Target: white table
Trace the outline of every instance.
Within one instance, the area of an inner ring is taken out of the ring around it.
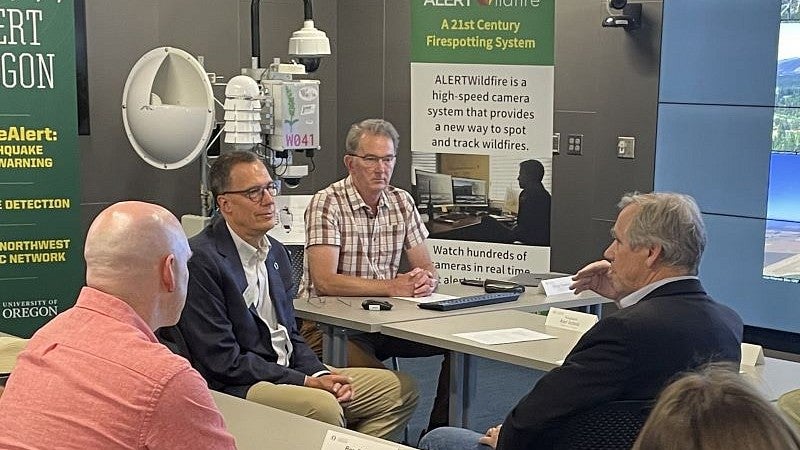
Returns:
[[[387,324],[445,317],[458,316],[504,310],[541,311],[554,307],[565,308],[582,307],[600,304],[611,301],[589,291],[584,292],[577,296],[547,297],[543,294],[536,292],[536,288],[530,288],[516,301],[442,312],[422,309],[418,307],[418,303],[394,298],[379,298],[391,302],[394,306],[390,311],[367,311],[360,306],[363,300],[376,297],[335,297],[299,298],[293,301],[297,317],[318,322],[324,334],[323,361],[334,366],[347,366],[346,345],[348,333],[359,332],[373,333],[382,331],[382,327]],[[484,292],[482,288],[462,285],[446,285],[439,288],[439,292],[457,296],[477,295]]]
[[[212,390],[212,396],[223,416],[228,430],[235,437],[238,450],[288,449],[309,450],[321,449],[327,431],[331,430],[351,436],[356,436],[377,443],[389,445],[401,450],[412,450],[409,447],[362,434],[357,432],[304,417]]]
[[[558,367],[580,338],[580,333],[544,326],[545,316],[527,314],[519,311],[497,311],[455,318],[449,317],[384,325],[383,334],[445,348],[454,352],[451,373],[450,424],[454,426],[467,426],[466,422],[476,388],[476,376],[471,358],[477,356],[544,371]],[[784,393],[800,388],[800,363],[767,357],[763,366],[741,366],[741,371],[769,401],[775,401]],[[536,341],[497,345],[486,345],[454,336],[458,333],[491,330],[516,327],[529,329],[558,336],[557,340]]]
[[[458,316],[453,316],[389,324],[384,325],[381,330],[383,334],[448,349],[452,352],[450,380],[450,409],[449,422],[451,426],[458,426],[469,428],[468,420],[471,403],[476,391],[476,376],[473,358],[477,356],[540,370],[547,371],[559,366],[580,338],[583,333],[545,326],[545,316],[512,310],[505,310]],[[558,337],[553,339],[494,345],[483,344],[453,335],[459,333],[494,330],[507,328],[524,328]]]
[[[751,366],[741,366],[740,370],[747,379],[751,381],[766,398],[771,401],[777,401],[779,397],[785,393],[796,389],[800,389],[800,363],[769,357],[765,357],[765,365]]]

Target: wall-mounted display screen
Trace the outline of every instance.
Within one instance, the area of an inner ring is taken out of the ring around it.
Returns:
[[[782,5],[775,92],[775,106],[773,120],[767,215],[765,237],[763,274],[765,278],[794,282],[800,282],[800,13],[792,6],[790,1],[784,0]]]

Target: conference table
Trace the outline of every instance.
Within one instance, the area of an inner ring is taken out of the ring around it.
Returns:
[[[552,307],[567,308],[590,307],[611,301],[587,290],[576,296],[571,294],[547,297],[536,288],[529,288],[516,301],[448,311],[433,311],[419,308],[417,302],[395,298],[327,296],[295,299],[294,304],[296,316],[302,319],[314,321],[318,323],[323,334],[323,361],[327,364],[340,367],[347,366],[347,336],[356,333],[380,333],[385,325],[395,323],[446,317],[469,315],[502,310],[545,311]],[[458,297],[473,295],[484,293],[482,288],[457,284],[439,285],[437,292]],[[366,299],[375,299],[388,300],[394,307],[387,311],[370,311],[362,309],[361,302]]]
[[[449,422],[451,426],[469,428],[468,420],[477,388],[477,376],[474,358],[479,357],[508,363],[543,371],[548,371],[561,365],[564,359],[582,336],[582,332],[547,326],[545,324],[546,316],[517,310],[501,310],[455,317],[454,316],[387,324],[382,327],[382,334],[451,350],[450,395]],[[461,333],[497,330],[510,328],[523,328],[552,336],[556,339],[550,339],[500,344],[485,344],[454,335]]]
[[[266,406],[212,390],[212,396],[224,418],[228,431],[235,437],[238,450],[289,449],[307,450],[322,449],[343,449],[347,446],[352,449],[365,448],[381,450],[398,449],[412,449],[406,446],[377,438]],[[324,442],[335,437],[337,446],[333,446],[331,442]],[[369,447],[361,447],[361,443],[367,443]]]
[[[450,406],[450,425],[469,428],[468,419],[476,389],[475,357],[481,357],[547,372],[561,365],[564,359],[580,338],[583,333],[543,325],[547,319],[541,315],[511,310],[489,312],[461,317],[451,317],[387,324],[381,329],[383,334],[448,349],[452,352]],[[767,357],[763,365],[751,366],[741,365],[740,371],[767,399],[774,402],[784,393],[800,388],[800,363],[781,359]],[[490,345],[480,343],[454,335],[462,333],[504,329],[523,328],[555,336],[556,339]]]
[[[800,363],[796,362],[769,357],[764,357],[764,365],[748,366],[744,365],[740,366],[740,373],[753,383],[765,398],[773,402],[777,401],[779,397],[785,393],[793,390],[800,389]]]

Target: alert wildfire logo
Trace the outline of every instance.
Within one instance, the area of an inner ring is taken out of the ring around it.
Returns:
[[[476,0],[478,5],[501,8],[538,8],[543,0]],[[475,4],[470,0],[423,0],[423,6],[444,7],[471,7]]]

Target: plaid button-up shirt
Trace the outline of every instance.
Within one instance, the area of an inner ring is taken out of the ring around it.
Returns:
[[[428,232],[409,193],[401,189],[390,186],[380,196],[376,215],[358,193],[349,176],[314,194],[305,212],[306,234],[306,247],[320,244],[340,247],[337,273],[365,278],[380,279],[392,279],[397,275],[402,251],[421,245],[428,236]],[[316,296],[312,285],[306,260],[299,296]]]

